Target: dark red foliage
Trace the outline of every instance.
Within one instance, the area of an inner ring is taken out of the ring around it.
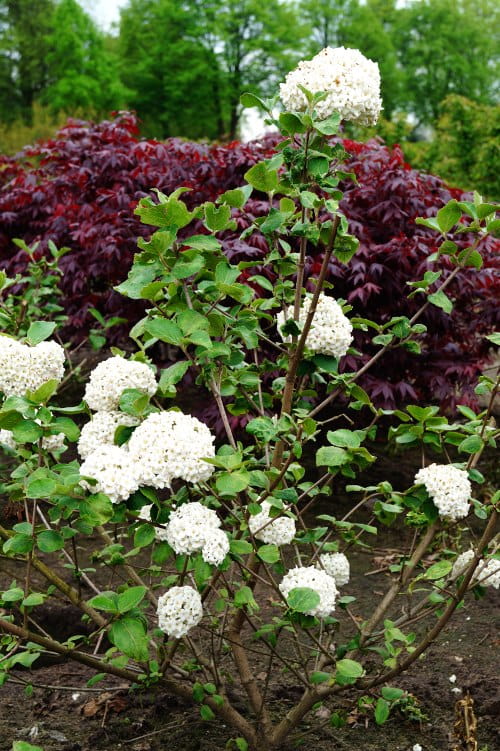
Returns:
[[[114,119],[96,125],[72,120],[52,140],[26,149],[12,159],[0,157],[0,263],[12,273],[24,266],[26,258],[11,241],[19,236],[29,243],[39,239],[42,253],[49,239],[73,249],[61,259],[66,310],[70,317],[69,336],[78,341],[89,327],[89,307],[96,307],[107,315],[122,315],[132,324],[143,314],[143,306],[120,296],[111,287],[124,279],[131,264],[138,236],[151,233],[132,213],[138,201],[155,187],[167,193],[182,185],[192,189],[184,198],[191,205],[216,198],[223,191],[241,184],[247,168],[273,153],[276,137],[244,145],[236,141],[224,146],[211,146],[170,139],[165,142],[138,139],[135,117],[123,112]],[[448,188],[439,178],[417,172],[405,163],[399,148],[391,150],[375,141],[363,145],[347,140],[343,143],[351,155],[349,168],[357,173],[359,185],[346,185],[342,206],[362,247],[347,267],[335,262],[330,269],[336,296],[350,300],[357,315],[383,321],[395,315],[412,315],[421,301],[406,299],[407,281],[422,278],[429,254],[435,250],[436,234],[414,224],[415,217],[432,215],[452,197],[460,198],[462,193]],[[396,349],[372,369],[363,382],[377,403],[390,407],[412,401],[438,401],[451,408],[456,401],[473,402],[472,390],[487,353],[483,335],[498,327],[498,249],[490,239],[482,250],[486,262],[482,270],[461,272],[448,292],[456,304],[452,318],[430,305],[422,320],[430,328],[423,340],[423,354],[417,357]],[[255,259],[256,266],[267,250],[263,236],[256,234],[241,242],[239,232],[268,208],[264,195],[249,200],[246,214],[237,214],[238,231],[224,237],[224,248],[232,261]],[[321,257],[313,252],[308,258],[308,273],[316,273]],[[362,334],[357,343],[367,359],[372,348]],[[128,326],[113,332],[117,343],[123,342]],[[346,358],[345,368],[356,366],[354,358]]]

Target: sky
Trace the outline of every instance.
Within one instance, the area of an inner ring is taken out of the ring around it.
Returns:
[[[80,0],[81,5],[86,9],[103,30],[110,31],[113,23],[119,21],[119,8],[124,6],[126,4],[126,0]]]

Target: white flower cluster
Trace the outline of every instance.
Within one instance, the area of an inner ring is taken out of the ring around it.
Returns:
[[[325,572],[335,580],[337,587],[345,586],[349,582],[350,576],[350,564],[344,553],[326,553],[320,555],[320,560],[321,566]]]
[[[85,459],[94,451],[99,447],[106,444],[113,445],[115,432],[119,426],[135,426],[139,424],[138,419],[119,411],[112,411],[108,412],[97,412],[93,414],[91,420],[85,424],[82,428],[78,444],[78,451],[81,458]]]
[[[418,471],[415,477],[415,484],[423,484],[438,510],[441,517],[456,520],[466,517],[469,511],[469,502],[472,492],[472,488],[466,471],[458,469],[450,465],[439,465],[434,463]]]
[[[334,113],[339,113],[342,119],[365,125],[372,125],[376,123],[382,107],[380,95],[380,76],[378,64],[366,58],[359,50],[341,47],[335,48],[326,47],[310,60],[301,61],[296,68],[287,75],[284,83],[280,84],[280,98],[286,109],[294,111],[304,111],[307,107],[307,100],[300,86],[313,93],[326,92],[326,97],[314,105],[319,119],[325,119]]]
[[[44,341],[32,347],[0,334],[0,390],[6,396],[25,396],[27,391],[35,391],[48,380],[62,381],[64,373],[65,351],[56,341]]]
[[[307,567],[297,567],[290,569],[279,584],[279,588],[284,597],[287,598],[291,590],[298,588],[308,588],[314,590],[320,596],[320,601],[318,605],[307,612],[307,614],[321,618],[328,617],[335,609],[335,603],[338,592],[335,579],[322,570],[319,570],[313,566]]]
[[[273,544],[277,546],[281,546],[291,543],[296,533],[296,525],[294,519],[287,516],[281,516],[277,518],[273,518],[270,514],[271,504],[267,501],[263,501],[261,505],[262,511],[256,515],[250,516],[248,521],[250,532],[258,539],[267,544]]]
[[[127,389],[136,389],[151,396],[155,394],[157,387],[155,376],[150,367],[144,363],[123,358],[117,355],[99,363],[91,373],[85,390],[84,399],[90,408],[96,411],[111,412],[117,410],[123,391]]]
[[[57,434],[46,436],[42,439],[42,448],[46,451],[54,453],[59,451],[62,449],[66,450],[65,440],[65,436],[62,432]],[[12,450],[16,450],[18,444],[17,444],[11,431],[3,429],[0,429],[0,444],[2,444],[6,447]],[[39,419],[35,421],[39,424]]]
[[[486,561],[481,562],[478,566],[473,576],[472,580],[484,586],[491,586],[496,589],[500,589],[500,559],[491,558]],[[474,556],[473,550],[469,549],[458,556],[454,562],[451,574],[452,578],[456,578],[462,575],[471,563]]]
[[[200,622],[203,616],[203,611],[201,598],[198,592],[193,588],[189,586],[177,586],[172,588],[159,598],[157,610],[159,628],[170,636],[179,639],[186,635],[190,630]]]
[[[338,358],[344,357],[352,341],[352,324],[344,314],[341,307],[336,300],[320,293],[314,317],[306,339],[306,345],[310,350]],[[298,324],[302,329],[307,318],[312,303],[312,295],[306,295],[300,310]],[[278,330],[281,334],[281,327],[286,321],[293,318],[293,306],[289,306],[286,312],[280,311],[277,316]],[[289,342],[292,338],[281,335],[284,340]]]
[[[92,493],[97,493],[101,492],[107,495],[113,503],[118,503],[127,499],[139,486],[139,475],[137,465],[130,461],[129,452],[125,448],[108,444],[100,446],[87,457],[80,467],[80,476],[94,479],[96,484],[90,484],[85,480],[81,480],[80,484]]]
[[[151,518],[151,512],[152,504],[146,505],[141,508],[137,518],[149,522],[154,523]],[[155,536],[157,540],[162,541],[167,541],[167,531],[164,526],[160,527],[155,525]]]
[[[220,565],[229,551],[229,541],[226,534],[220,528],[221,522],[215,511],[204,506],[198,502],[191,502],[183,505],[171,513],[166,529],[165,538],[169,544],[177,554],[190,554],[201,550],[202,556],[205,562],[215,565]]]
[[[202,459],[215,457],[214,439],[206,425],[196,418],[179,412],[171,411],[168,412],[152,413],[134,432],[129,442],[130,459],[140,467],[141,485],[149,485],[159,489],[169,487],[173,479],[179,478],[192,483],[208,480],[215,468]]]

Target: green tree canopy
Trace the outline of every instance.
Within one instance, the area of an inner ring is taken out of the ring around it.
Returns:
[[[119,80],[114,61],[105,48],[103,37],[89,16],[81,7],[76,0],[59,0],[52,16],[50,33],[47,38],[48,51],[46,58],[48,77],[48,84],[43,93],[42,100],[54,112],[62,111],[67,112],[81,111],[87,114],[98,115],[106,114],[110,109],[118,109],[124,105],[126,92]]]

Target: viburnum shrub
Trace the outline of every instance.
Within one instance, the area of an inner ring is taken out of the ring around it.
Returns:
[[[138,140],[134,116],[122,112],[114,121],[91,124],[72,121],[53,140],[25,149],[17,158],[0,160],[0,262],[11,276],[24,271],[27,257],[13,242],[20,237],[29,245],[39,241],[37,254],[48,253],[48,241],[72,249],[60,259],[62,303],[70,320],[62,335],[81,345],[93,323],[91,309],[101,316],[101,329],[111,317],[118,325],[105,332],[109,343],[129,349],[128,326],[118,323],[120,317],[133,324],[144,314],[144,301],[131,292],[127,299],[112,288],[122,282],[131,265],[138,236],[148,239],[151,229],[132,214],[137,202],[156,188],[169,195],[179,184],[191,189],[182,197],[190,209],[244,183],[244,173],[257,162],[276,154],[277,134],[251,144],[205,145],[170,139],[164,143]],[[341,209],[361,246],[349,265],[333,257],[327,268],[327,280],[335,283],[336,295],[352,303],[355,315],[386,322],[396,315],[412,317],[418,309],[418,299],[407,297],[408,283],[428,271],[441,270],[443,279],[454,269],[446,257],[436,260],[436,236],[432,229],[415,223],[417,216],[429,217],[452,198],[469,202],[472,196],[447,187],[441,179],[410,169],[398,147],[389,149],[375,140],[363,145],[343,138],[341,142],[348,153],[345,172],[354,172],[358,181],[341,180]],[[421,400],[434,402],[453,412],[457,402],[477,406],[474,388],[491,352],[485,336],[499,328],[499,240],[490,234],[481,239],[482,268],[461,267],[447,290],[454,304],[454,317],[432,305],[422,315],[421,321],[428,329],[419,337],[421,352],[417,355],[402,348],[390,349],[383,362],[376,362],[359,381],[377,405],[390,408]],[[267,240],[258,227],[249,235],[243,233],[270,210],[267,193],[256,189],[242,208],[233,210],[235,224],[218,237],[229,261],[253,264],[241,269],[240,282],[255,286],[255,275],[268,280],[258,291],[265,296],[275,281],[273,270],[265,263]],[[363,355],[349,354],[340,367],[358,368],[375,353],[369,334],[358,329],[355,333],[357,348]],[[322,248],[307,240],[304,279],[317,275],[322,264]],[[155,353],[156,360],[175,362],[177,349],[164,347]],[[197,413],[213,425],[215,417],[203,398]],[[461,250],[468,248],[474,237],[464,233],[453,238]],[[298,250],[298,236],[289,237],[291,247]],[[192,383],[193,373],[188,371],[185,383]],[[197,231],[204,231],[198,219]]]
[[[29,667],[45,649],[95,669],[94,682],[111,674],[129,682],[134,691],[158,686],[187,702],[198,703],[203,721],[220,720],[233,731],[232,747],[255,750],[281,748],[311,709],[320,707],[336,728],[345,720],[338,703],[363,695],[381,725],[405,694],[392,681],[410,668],[442,631],[471,588],[477,597],[489,586],[500,587],[500,565],[495,538],[500,490],[494,493],[477,466],[484,448],[494,446],[500,432],[490,417],[500,377],[483,376],[478,388],[490,405],[478,414],[462,404],[460,422],[451,422],[434,406],[414,405],[393,412],[389,436],[382,435],[386,411],[376,408],[358,381],[394,350],[418,354],[424,315],[434,308],[454,314],[447,291],[465,268],[481,274],[481,250],[497,227],[496,207],[475,194],[473,201],[452,201],[418,223],[434,234],[437,266],[446,265],[414,277],[407,291],[416,308],[412,316],[397,315],[383,321],[359,317],[326,278],[333,258],[348,270],[356,261],[359,245],[341,209],[341,185],[355,178],[342,167],[346,156],[342,143],[330,141],[343,116],[375,119],[379,110],[378,69],[354,51],[341,50],[304,64],[282,85],[281,96],[296,110],[281,112],[277,122],[285,136],[273,156],[249,168],[242,186],[227,190],[214,201],[187,204],[187,186],[140,200],[135,212],[154,232],[140,247],[121,293],[146,301],[147,312],[130,332],[139,349],[131,358],[116,350],[90,373],[82,405],[59,407],[57,390],[63,376],[64,350],[35,322],[22,340],[0,336],[1,436],[11,473],[3,488],[21,518],[11,529],[0,527],[4,555],[25,563],[23,575],[0,594],[1,678],[15,680],[17,666]],[[410,531],[383,595],[374,594],[367,609],[356,602],[356,577],[350,578],[349,554],[357,545],[369,548],[380,526],[397,522]],[[377,461],[367,444],[378,432],[382,451],[386,442],[419,448],[422,459],[410,488],[394,488],[389,477],[373,486],[359,485],[358,474]],[[234,260],[225,253],[221,240],[237,230],[239,216],[255,193],[266,196],[268,210],[242,231],[242,242],[256,231],[266,240],[260,273],[242,283],[242,273],[255,262]],[[187,369],[195,370],[197,384],[210,393],[226,433],[220,442],[201,420],[169,406]],[[82,612],[82,626],[65,642],[38,626],[39,607],[54,598],[65,599]],[[347,478],[354,502],[345,515],[315,513],[315,505]],[[276,717],[268,701],[271,681],[277,680],[301,697]],[[147,356],[157,343],[177,348],[177,362],[156,373]],[[482,529],[469,549],[463,538],[471,514]],[[358,331],[371,332],[370,355],[353,349]],[[245,435],[233,435],[230,414],[247,414]],[[306,254],[313,245],[319,262],[305,283]],[[343,413],[332,426],[327,407],[343,399]],[[64,461],[64,449],[76,442],[79,459]],[[243,104],[268,106],[251,95],[244,95]],[[71,415],[87,414],[81,433]],[[81,547],[92,546],[92,567]],[[357,415],[363,427],[353,429],[350,415]],[[426,617],[425,631],[414,625]],[[350,368],[353,357],[363,364]],[[498,332],[488,342],[499,344]]]

